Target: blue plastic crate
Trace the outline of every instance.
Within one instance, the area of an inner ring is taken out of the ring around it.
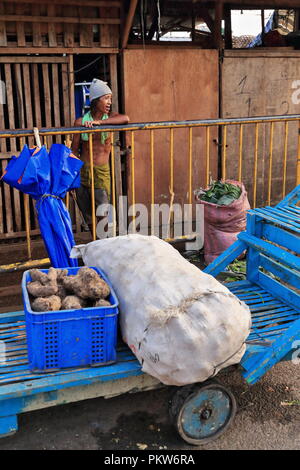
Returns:
[[[103,272],[97,268],[92,267],[110,286],[111,292],[108,298],[112,306],[107,307],[99,307],[43,312],[34,312],[31,307],[26,285],[32,280],[29,271],[24,271],[22,282],[22,288],[25,316],[29,367],[32,372],[46,372],[71,367],[104,365],[116,362],[117,325],[118,315],[118,300],[110,283]],[[66,268],[69,275],[77,274],[80,267]],[[42,272],[48,273],[48,270],[42,269]]]

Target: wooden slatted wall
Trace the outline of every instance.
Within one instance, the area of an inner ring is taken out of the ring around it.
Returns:
[[[46,0],[42,1],[32,0],[21,1],[17,0],[5,0],[0,3],[0,51],[5,48],[15,49],[16,53],[31,48],[75,49],[86,48],[118,48],[119,38],[120,14],[121,2],[116,0],[108,1],[82,0],[66,0],[62,2],[58,0]]]
[[[63,127],[72,125],[75,118],[74,97],[73,53],[111,54],[110,62],[114,63],[115,54],[119,52],[120,19],[122,2],[117,0],[105,1],[95,0],[4,0],[0,2],[0,78],[5,84],[7,101],[4,106],[0,104],[0,129],[11,129],[40,127]],[[0,182],[0,240],[25,236],[24,195]],[[31,147],[34,143],[33,138],[19,139],[0,139],[0,176],[5,169],[12,155],[18,154],[25,142]],[[70,210],[75,232],[81,231],[81,217],[71,197]],[[30,198],[30,224],[31,236],[39,233],[33,202]],[[61,136],[47,138],[41,141],[49,148],[53,142],[64,142]]]
[[[74,112],[70,97],[71,83],[73,79],[72,71],[73,63],[73,56],[59,57],[18,57],[0,57],[0,79],[4,81],[6,89],[6,104],[0,106],[0,129],[30,128],[37,127],[70,127],[74,119]],[[0,239],[23,236],[25,235],[24,197],[19,191],[9,187],[6,183],[0,183]],[[32,137],[20,139],[14,138],[10,139],[0,138],[0,175],[5,169],[11,156],[19,153],[26,142],[31,148],[35,143]],[[33,202],[30,199],[30,220],[32,235],[39,233]],[[48,137],[41,142],[49,148],[55,142],[64,143],[64,138],[60,136]],[[71,199],[71,205],[70,209],[74,223],[79,228],[78,214]]]

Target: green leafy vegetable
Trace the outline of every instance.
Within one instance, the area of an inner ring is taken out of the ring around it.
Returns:
[[[201,200],[219,205],[228,205],[239,198],[242,192],[240,187],[233,184],[219,181],[214,181],[210,186],[208,190],[204,190],[200,197]]]

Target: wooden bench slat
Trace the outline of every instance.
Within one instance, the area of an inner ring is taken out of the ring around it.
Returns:
[[[280,245],[284,244],[286,248],[299,254],[300,254],[300,234],[299,236],[286,231],[279,227],[273,225],[273,224],[266,223],[262,225],[262,236],[268,240],[277,244]]]
[[[300,301],[300,295],[293,291],[282,285],[277,281],[271,278],[265,274],[259,271],[258,277],[258,281],[260,285],[270,292],[274,292],[277,298],[281,298],[283,302],[287,303],[296,309],[299,309]]]
[[[247,246],[252,248],[258,252],[260,252],[282,262],[288,266],[294,269],[298,269],[299,271],[300,265],[300,258],[277,247],[265,241],[253,236],[246,233],[247,232],[242,232],[238,235],[238,239],[244,242]]]

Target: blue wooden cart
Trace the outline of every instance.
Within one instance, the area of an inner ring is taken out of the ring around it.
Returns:
[[[300,209],[297,204],[300,198],[300,186],[299,186],[274,208],[268,207],[249,211],[246,231],[239,234],[238,241],[206,268],[205,272],[215,276],[244,251],[247,251],[247,271],[246,280],[226,284],[233,293],[249,305],[252,315],[252,330],[246,342],[247,348],[241,363],[242,375],[249,384],[255,383],[277,362],[295,357],[300,348]],[[17,415],[24,412],[96,397],[110,397],[125,393],[153,389],[163,386],[160,382],[141,371],[141,366],[128,348],[123,344],[118,350],[117,363],[101,367],[67,369],[45,374],[33,374],[28,368],[24,311],[0,314],[0,436],[9,435],[17,431]],[[170,416],[181,437],[187,442],[194,445],[201,445],[220,436],[232,422],[236,408],[235,398],[229,390],[213,379],[204,383],[175,388],[170,404]]]
[[[283,360],[288,360],[297,355],[300,344],[300,209],[297,205],[300,199],[300,184],[275,207],[265,207],[248,211],[246,231],[239,234],[236,242],[203,271],[215,276],[247,249],[247,261],[246,280],[225,284],[234,294],[249,305],[252,315],[252,331],[247,340],[247,350],[241,362],[243,369],[243,375],[249,384],[254,384],[276,363]]]

